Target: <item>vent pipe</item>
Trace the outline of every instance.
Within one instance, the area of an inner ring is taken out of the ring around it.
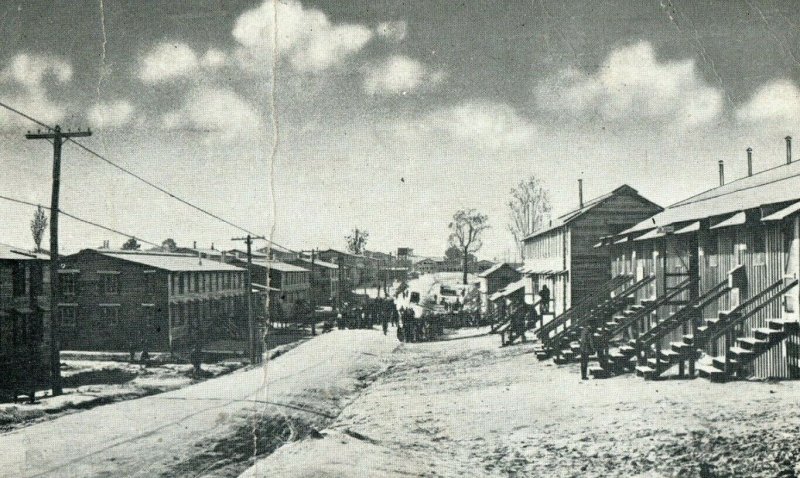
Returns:
[[[193,241],[193,249],[197,249],[197,241]]]
[[[791,136],[786,136],[785,140],[786,142],[786,161],[789,165],[792,161],[791,140],[792,140]]]
[[[583,179],[578,179],[579,199],[579,207],[581,210],[584,206],[583,193]]]
[[[723,160],[719,160],[718,165],[719,163],[719,180],[720,186],[724,185],[725,184],[724,175],[724,162]]]
[[[751,147],[748,147],[746,151],[747,151],[747,175],[751,177],[753,173],[752,168],[752,151],[753,151]]]

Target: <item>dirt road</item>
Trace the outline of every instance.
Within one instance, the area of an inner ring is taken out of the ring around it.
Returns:
[[[386,357],[398,343],[376,331],[337,331],[314,339],[269,362],[266,368],[238,372],[176,391],[101,407],[0,435],[0,476],[17,477],[49,476],[68,477],[109,476],[236,476],[254,462],[255,456],[271,451],[286,442],[306,435],[329,424],[375,375],[384,369]]]
[[[499,348],[499,337],[489,336],[447,342],[405,344],[392,355],[392,367],[365,391],[323,434],[325,438],[288,444],[258,463],[247,476],[313,476],[336,477],[358,476],[523,477],[756,477],[795,476],[795,465],[800,462],[800,382],[740,382],[714,385],[702,379],[676,381],[650,382],[628,375],[605,380],[581,381],[576,364],[560,366],[536,360],[530,344]]]

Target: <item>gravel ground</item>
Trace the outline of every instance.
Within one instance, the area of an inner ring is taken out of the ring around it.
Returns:
[[[684,477],[762,477],[793,476],[800,456],[800,382],[739,382],[714,385],[702,379],[648,382],[630,375],[604,380],[580,381],[577,364],[559,366],[536,360],[530,343],[500,349],[497,335],[434,343],[403,345],[391,355],[389,368],[317,438],[286,445],[260,463],[264,472],[277,472],[271,476],[401,476]]]

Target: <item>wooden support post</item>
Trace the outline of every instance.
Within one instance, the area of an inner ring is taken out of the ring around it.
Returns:
[[[729,351],[732,344],[732,333],[733,332],[729,331],[725,333],[724,354],[725,352],[724,361],[724,371],[726,375],[730,375],[731,373],[730,355]]]
[[[660,341],[656,341],[656,345],[655,360],[656,360],[655,375],[659,374],[660,365],[661,357],[661,346]]]

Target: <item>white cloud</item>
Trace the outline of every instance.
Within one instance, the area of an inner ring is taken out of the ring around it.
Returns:
[[[127,101],[123,100],[119,100],[114,102],[103,102],[93,105],[88,112],[88,118],[91,125],[98,128],[115,128],[126,125],[131,121],[134,111],[133,106]]]
[[[796,126],[800,121],[800,89],[790,80],[781,79],[773,81],[764,85],[756,91],[749,101],[738,109],[736,117],[739,121],[747,123],[760,123],[783,124],[787,126]]]
[[[407,23],[402,20],[398,21],[388,21],[379,23],[376,32],[381,37],[394,42],[399,42],[405,39],[407,32]]]
[[[227,55],[223,52],[219,50],[214,48],[209,48],[200,60],[200,64],[205,68],[211,69],[218,68],[226,64],[228,61]]]
[[[269,66],[273,44],[276,44],[278,55],[282,58],[286,58],[295,69],[302,72],[319,72],[338,64],[351,55],[361,50],[373,36],[373,31],[363,25],[353,24],[333,24],[322,11],[315,9],[305,9],[299,1],[291,0],[274,2],[269,0],[258,7],[244,12],[237,20],[232,34],[245,51],[239,53],[239,58],[256,70]],[[277,32],[274,27],[276,18],[277,18]]]
[[[571,68],[544,82],[537,89],[537,101],[541,108],[557,113],[567,113],[577,117],[588,114],[599,114],[604,120],[619,121],[664,121],[686,127],[708,124],[718,118],[723,109],[723,97],[721,91],[708,85],[699,75],[694,60],[659,62],[651,45],[646,41],[612,51],[595,74],[588,74]]]
[[[521,115],[509,105],[487,101],[468,101],[430,113],[420,119],[402,122],[399,126],[400,130],[409,133],[422,133],[438,139],[445,137],[462,144],[467,143],[485,148],[501,150],[509,149],[527,148],[534,142],[537,130],[535,124]]]
[[[370,94],[403,94],[416,89],[425,84],[434,84],[443,80],[445,75],[442,71],[431,72],[423,63],[403,55],[395,55],[378,64],[369,67],[365,73],[364,86],[365,91]]]
[[[51,124],[61,121],[66,115],[66,110],[63,103],[52,101],[48,96],[47,88],[44,83],[47,78],[63,85],[71,80],[73,71],[71,65],[62,59],[52,56],[21,53],[10,59],[0,73],[0,80],[5,98],[10,104],[45,123]],[[31,126],[30,122],[21,117],[3,109],[0,113],[0,123],[7,125],[18,125]]]
[[[188,96],[184,105],[180,110],[165,114],[162,118],[162,124],[165,129],[172,130],[198,130],[210,133],[209,139],[215,139],[230,140],[236,138],[240,133],[264,129],[262,118],[258,112],[248,103],[234,92],[225,88],[196,87]]]
[[[199,63],[198,57],[194,50],[184,43],[163,43],[158,45],[145,55],[141,62],[141,66],[139,74],[140,79],[147,83],[156,83],[168,81],[187,76],[197,70]]]

